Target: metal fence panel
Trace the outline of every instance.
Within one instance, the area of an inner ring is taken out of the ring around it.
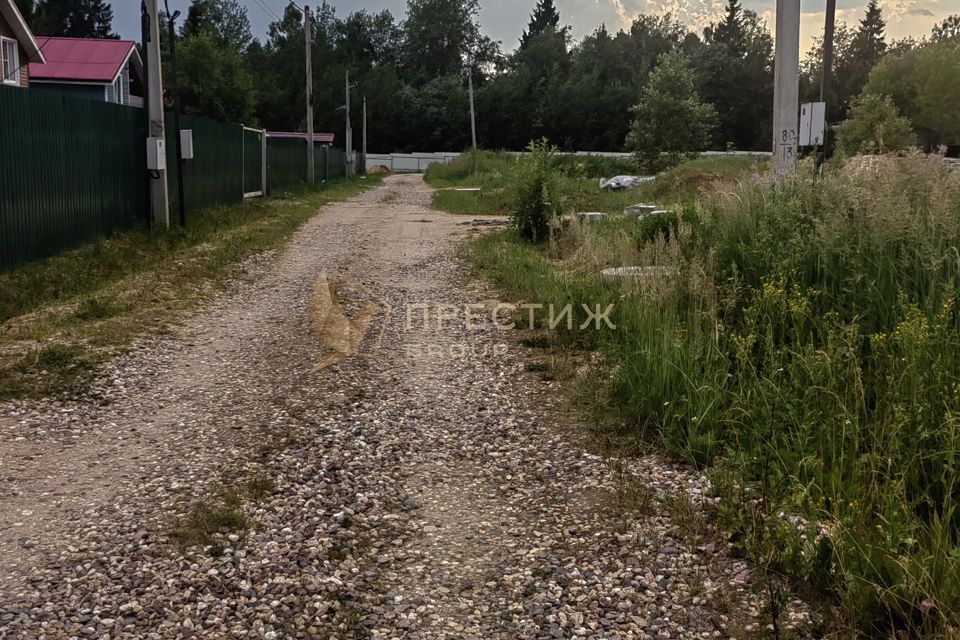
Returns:
[[[346,177],[346,154],[344,151],[337,149],[329,149],[328,174],[328,179],[332,180]]]
[[[328,175],[329,169],[328,165],[329,157],[329,147],[326,145],[322,145],[314,144],[315,181],[319,182],[328,180]]]
[[[146,127],[144,110],[15,87],[0,86],[0,269],[59,253],[94,239],[145,224],[149,209],[149,178],[146,169]],[[188,216],[204,208],[242,201],[244,194],[261,191],[263,173],[262,132],[201,117],[183,115],[180,128],[192,130],[194,157],[183,163],[184,192]],[[305,182],[307,177],[305,139],[267,139],[267,182],[270,190]],[[314,147],[316,181],[320,182],[345,177],[347,164],[344,151],[320,145]],[[166,115],[167,137],[167,176],[172,222],[179,218],[176,136],[172,113]],[[358,154],[356,167],[363,171],[363,158]]]
[[[268,192],[272,192],[276,189],[307,181],[306,153],[306,140],[294,138],[268,138],[267,156],[268,160]]]
[[[145,167],[145,126],[142,110],[117,105],[70,98],[55,94],[0,85],[0,268],[56,254],[96,238],[136,226],[146,220],[147,188]]]
[[[244,194],[253,194],[262,192],[263,188],[262,181],[262,165],[263,159],[262,148],[264,132],[252,129],[243,128],[243,188]]]
[[[244,162],[243,146],[244,142],[244,131],[241,125],[223,123],[199,116],[181,115],[181,126],[182,130],[192,130],[194,158],[183,162],[185,204],[189,214],[204,208],[242,201],[244,190],[243,182]],[[165,113],[167,164],[167,176],[171,221],[178,220],[179,212],[177,174],[178,168],[174,118],[172,113]]]

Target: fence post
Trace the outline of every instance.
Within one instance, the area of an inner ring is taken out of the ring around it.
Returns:
[[[262,144],[261,153],[262,158],[261,165],[261,182],[263,197],[267,196],[267,133],[266,128],[262,130],[261,139]]]

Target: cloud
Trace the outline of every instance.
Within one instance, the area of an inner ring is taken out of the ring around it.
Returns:
[[[725,0],[607,0],[619,19],[621,28],[628,28],[639,14],[647,14],[660,15],[670,13],[677,20],[691,28],[698,30],[719,19],[724,10]]]
[[[621,0],[611,0],[611,3],[620,21],[622,26],[627,26],[630,24],[631,20],[626,8]]]
[[[908,15],[916,16],[920,16],[935,17],[934,13],[926,9],[920,8],[912,8],[907,11]]]

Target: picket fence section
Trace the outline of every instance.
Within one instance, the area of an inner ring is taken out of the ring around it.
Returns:
[[[0,86],[0,269],[60,253],[100,237],[135,228],[145,228],[149,223],[149,174],[146,169],[146,121],[142,109],[57,95],[18,87]],[[180,128],[192,130],[194,158],[183,162],[184,192],[188,223],[206,208],[243,201],[244,195],[262,195],[265,176],[268,193],[307,181],[306,140],[266,138],[266,155],[263,147],[265,132],[197,116],[182,115]],[[179,220],[175,129],[172,114],[166,114],[167,179],[172,221]],[[346,154],[341,150],[315,144],[316,181],[346,176]],[[364,166],[358,154],[356,166]],[[268,163],[264,176],[264,154]]]

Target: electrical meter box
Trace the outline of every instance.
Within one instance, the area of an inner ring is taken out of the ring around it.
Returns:
[[[147,137],[147,170],[163,171],[166,170],[166,155],[165,142],[163,138],[155,137]]]
[[[192,130],[180,130],[181,146],[181,160],[192,160],[194,157],[194,150]]]
[[[823,144],[825,137],[825,122],[826,102],[815,102],[801,104],[799,145],[806,147],[815,147]]]

